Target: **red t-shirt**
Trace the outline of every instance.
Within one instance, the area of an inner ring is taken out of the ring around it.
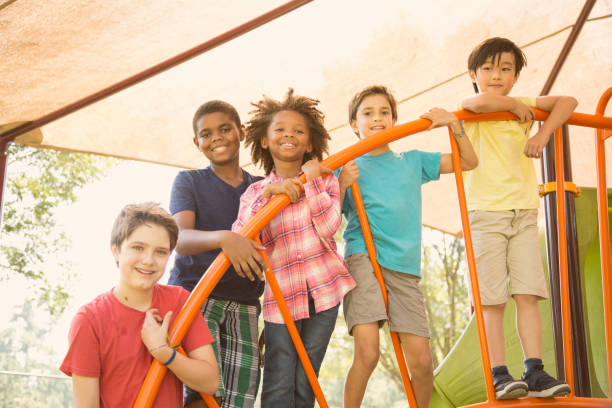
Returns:
[[[116,407],[121,408],[133,406],[153,358],[142,341],[141,334],[145,313],[128,307],[117,300],[111,290],[99,296],[89,303],[81,307],[72,321],[68,337],[69,341],[69,348],[60,370],[70,376],[74,374],[81,376],[99,378],[100,396],[100,407],[112,408]],[[163,317],[169,310],[173,311],[172,322],[189,296],[189,292],[182,288],[175,286],[155,285],[151,308],[157,308],[159,315]],[[183,407],[182,383],[169,369],[158,392],[154,407]],[[202,315],[198,313],[191,327],[182,342],[182,347],[187,353],[200,347],[212,343],[213,339]]]

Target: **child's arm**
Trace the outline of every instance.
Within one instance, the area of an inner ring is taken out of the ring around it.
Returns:
[[[316,160],[311,160],[303,164],[302,169],[306,176],[305,193],[312,219],[312,223],[320,238],[325,239],[333,238],[341,222],[341,213],[339,183],[331,170],[323,166]],[[326,177],[320,177],[325,174],[329,175]]]
[[[222,249],[232,264],[236,272],[239,276],[248,278],[252,281],[255,279],[251,272],[252,269],[260,280],[264,279],[261,265],[265,264],[263,259],[257,251],[265,249],[263,247],[252,240],[229,230],[208,231],[196,230],[195,225],[196,215],[194,211],[186,210],[177,213],[173,216],[179,228],[179,234],[176,249],[177,253],[184,255],[194,255],[219,248]]]
[[[478,165],[478,158],[469,139],[466,135],[462,125],[455,115],[441,108],[433,108],[420,117],[432,121],[431,126],[427,129],[431,129],[442,126],[450,126],[456,141],[459,149],[461,168],[463,170],[470,170],[474,168]],[[441,154],[439,174],[449,173],[453,172],[452,158],[452,154]]]
[[[347,189],[358,179],[359,175],[359,170],[357,165],[352,159],[343,166],[338,176],[339,187],[340,191],[340,203],[343,204],[345,195]]]
[[[540,157],[542,151],[548,142],[551,134],[568,119],[576,107],[578,103],[575,98],[567,96],[544,96],[536,98],[536,108],[550,112],[548,117],[534,136],[528,140],[525,146],[524,153],[527,157],[532,157],[536,158]]]
[[[211,345],[207,344],[189,352],[187,357],[178,352],[167,366],[184,384],[197,391],[212,394],[217,390],[219,383],[217,362]],[[156,309],[152,308],[146,312],[141,334],[142,341],[150,352],[153,357],[164,363],[170,360],[174,353],[173,349],[166,345],[169,323],[173,311],[168,311],[162,320],[158,314]]]
[[[527,122],[534,119],[535,115],[533,109],[519,100],[512,97],[487,93],[480,93],[480,94],[467,98],[462,101],[462,108],[477,113],[482,113],[502,111],[509,111],[515,115],[520,123]]]
[[[73,374],[72,376],[73,390],[73,396],[74,408],[99,408],[100,399],[99,382],[99,378],[95,377],[85,377]]]

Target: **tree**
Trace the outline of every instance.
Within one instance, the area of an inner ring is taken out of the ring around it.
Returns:
[[[53,375],[44,375],[48,373],[61,374],[57,368],[57,363],[50,356],[54,356],[54,350],[45,340],[51,328],[50,321],[42,322],[40,318],[35,317],[35,306],[32,301],[25,301],[13,315],[10,321],[10,327],[0,332],[0,371],[0,399],[2,406],[11,407],[42,407],[59,408],[71,406],[72,402],[71,384],[68,377],[63,375],[59,378]]]
[[[433,244],[423,247],[423,265],[422,269],[423,279],[421,286],[425,297],[425,302],[429,320],[432,355],[434,362],[434,367],[438,366],[442,359],[447,355],[469,321],[469,310],[470,302],[464,277],[465,276],[464,259],[465,248],[461,239],[448,234],[433,232],[440,236]]]
[[[27,280],[32,289],[31,297],[37,299],[51,314],[61,314],[69,297],[65,284],[71,276],[70,263],[59,254],[70,245],[69,239],[58,227],[54,212],[60,205],[68,204],[75,201],[77,191],[91,181],[99,179],[115,161],[111,159],[89,154],[75,153],[28,147],[13,143],[8,150],[8,167],[1,228],[0,259],[0,281],[18,276]],[[62,270],[62,277],[51,280],[45,274],[53,267]]]

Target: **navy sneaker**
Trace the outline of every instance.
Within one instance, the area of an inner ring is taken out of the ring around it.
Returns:
[[[502,400],[515,399],[525,397],[528,393],[528,384],[524,381],[520,380],[516,380],[509,374],[502,374],[493,376],[495,395],[497,400]]]
[[[555,379],[543,370],[543,366],[539,366],[524,373],[522,378],[528,385],[528,393],[529,397],[544,398],[548,398],[565,396],[571,392],[570,386],[565,382]]]

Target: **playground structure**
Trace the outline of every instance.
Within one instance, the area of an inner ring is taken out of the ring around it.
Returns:
[[[507,401],[497,401],[495,397],[477,278],[458,150],[451,133],[452,156],[461,211],[467,258],[468,262],[483,371],[486,385],[487,401],[474,407],[496,406],[519,407],[533,404],[544,407],[566,406],[583,407],[605,407],[612,405],[612,384],[609,380],[608,398],[590,398],[576,397],[573,390],[568,397],[552,399],[537,399],[529,398]],[[606,138],[612,135],[612,124],[612,118],[602,116],[612,94],[612,87],[602,95],[595,115],[573,113],[567,124],[597,128],[598,198],[604,319],[608,378],[612,378],[612,278],[610,270],[610,237],[608,231],[608,210],[605,171],[605,156],[604,143]],[[566,381],[574,390],[574,379],[570,319],[565,216],[565,194],[556,194],[559,231],[558,246],[561,275],[561,293],[563,336],[564,371]],[[170,344],[180,344],[189,326],[200,310],[202,305],[229,265],[227,257],[221,252],[194,289],[182,310],[176,318],[169,334]],[[428,129],[430,121],[421,119],[400,125],[363,140],[324,160],[323,165],[334,170],[351,160],[383,144]],[[311,365],[291,319],[273,274],[268,268],[266,277],[285,320],[320,407],[328,407]],[[277,195],[239,231],[243,235],[257,240],[260,230],[290,202],[287,195]],[[168,369],[155,359],[148,373],[135,404],[138,408],[150,407],[155,399],[155,393]],[[554,135],[556,166],[556,191],[566,191],[563,163],[563,140],[561,131],[557,130]],[[464,121],[514,119],[511,113],[472,114],[466,111],[457,111],[455,116]],[[408,401],[412,407],[416,407],[413,391],[403,365],[402,377]],[[404,356],[392,331],[392,337],[397,358],[401,365]],[[536,109],[536,120],[544,121],[549,114]],[[365,221],[360,217],[365,234],[369,236]],[[373,245],[371,241],[368,249],[372,258]]]
[[[32,131],[30,136],[35,135],[37,129],[94,102],[98,101],[107,96],[126,88],[189,59],[201,53],[209,50],[281,15],[289,12],[309,2],[303,0],[290,2],[272,11],[256,21],[250,22],[186,52],[116,84],[50,113],[30,122],[7,127],[0,127],[0,146],[3,152],[6,145],[20,136]],[[597,152],[598,170],[598,183],[603,186],[598,196],[601,218],[602,210],[607,208],[607,195],[601,191],[605,191],[606,182],[605,177],[605,160],[603,146],[603,141],[610,136],[611,126],[609,122],[610,118],[604,117],[603,113],[608,100],[598,105],[598,113],[592,115],[574,114],[568,123],[575,125],[601,128],[596,139],[598,144]],[[602,256],[603,296],[607,355],[603,372],[607,366],[607,377],[610,378],[610,370],[612,366],[610,358],[610,329],[611,309],[609,296],[612,292],[610,288],[610,268],[609,243],[604,246],[604,236],[609,238],[607,233],[608,217],[599,221],[602,250],[601,251]],[[196,294],[195,290],[187,305],[185,311],[190,305],[193,309],[189,314],[181,313],[181,320],[177,319],[172,334],[172,340],[175,344],[182,336],[186,330],[190,315],[192,320],[200,307],[194,307],[198,302],[202,303],[207,295],[206,290],[210,293],[212,286]],[[376,140],[378,144],[386,143],[423,130],[427,128],[429,122],[421,120],[396,127],[388,133],[379,135]],[[358,143],[325,160],[325,164],[329,167],[334,169],[340,166],[350,158],[363,154],[375,146]],[[608,406],[610,400],[596,399],[583,399],[572,396],[556,401],[538,401],[541,406],[590,406]],[[268,206],[269,208],[261,212],[261,225],[248,224],[243,230],[244,234],[253,238],[256,234],[257,228],[261,228],[265,224],[264,220],[269,220],[287,204],[288,200],[280,198]],[[484,333],[479,337],[480,343],[486,346],[481,348],[481,358],[483,366],[488,402],[489,406],[496,406],[497,402],[491,396],[492,391],[490,373],[490,369],[487,371],[486,344]],[[566,363],[564,369],[566,379],[570,382],[573,378],[571,346],[571,336],[564,335],[563,351]],[[229,264],[226,259],[218,259],[209,271],[207,281],[199,283],[198,288],[204,285],[213,285],[214,277],[218,279]],[[563,312],[563,332],[566,334],[572,330],[569,326],[570,314],[567,308],[567,301],[568,293],[567,276],[561,273],[561,279],[564,303]],[[153,389],[146,385],[141,394],[142,399],[137,406],[147,406]],[[559,221],[566,218],[562,217],[565,207],[563,203],[564,194],[559,194],[557,206],[558,206]],[[482,317],[475,303],[477,332],[482,332]],[[561,176],[557,178],[557,185],[563,185],[558,191],[563,190],[564,186],[563,168],[561,166],[556,169],[557,173],[561,170]],[[463,112],[459,112],[460,119],[467,120],[475,120],[476,116]],[[318,393],[317,398],[321,407],[326,406],[322,393]],[[523,406],[535,401],[529,400],[521,400],[516,402],[517,406]],[[157,378],[161,375],[154,365],[150,375]],[[511,116],[499,116],[495,114],[486,117],[491,118],[498,118],[511,119]],[[537,119],[541,120],[545,117],[545,113],[539,112]],[[0,163],[0,169],[4,178],[4,163]],[[437,391],[441,390],[439,381],[436,380]],[[562,254],[563,250],[559,249],[560,258],[568,256]],[[407,399],[411,399],[411,392],[407,390]],[[581,15],[578,20],[582,20],[583,24],[586,17]],[[437,379],[444,372],[443,368],[438,373]],[[444,395],[444,392],[437,392],[434,398],[438,395]],[[473,274],[473,265],[470,265],[470,273]],[[29,143],[27,138],[20,142]],[[595,1],[586,2],[592,6]],[[409,385],[404,381],[404,385],[408,389]],[[555,149],[562,144],[557,142]],[[602,371],[600,361],[598,370]],[[513,406],[510,402],[503,405]],[[480,116],[478,120],[483,120],[484,116]],[[561,141],[560,135],[555,138]],[[605,121],[596,123],[598,119]],[[580,26],[577,21],[575,28]],[[559,225],[560,230],[565,225]],[[608,383],[608,398],[610,393]],[[560,264],[567,264],[567,260]],[[6,160],[3,154],[2,161]],[[212,273],[213,267],[217,269]],[[569,50],[564,47],[564,52]],[[461,192],[459,195],[461,203]],[[607,93],[609,99],[609,89]]]

